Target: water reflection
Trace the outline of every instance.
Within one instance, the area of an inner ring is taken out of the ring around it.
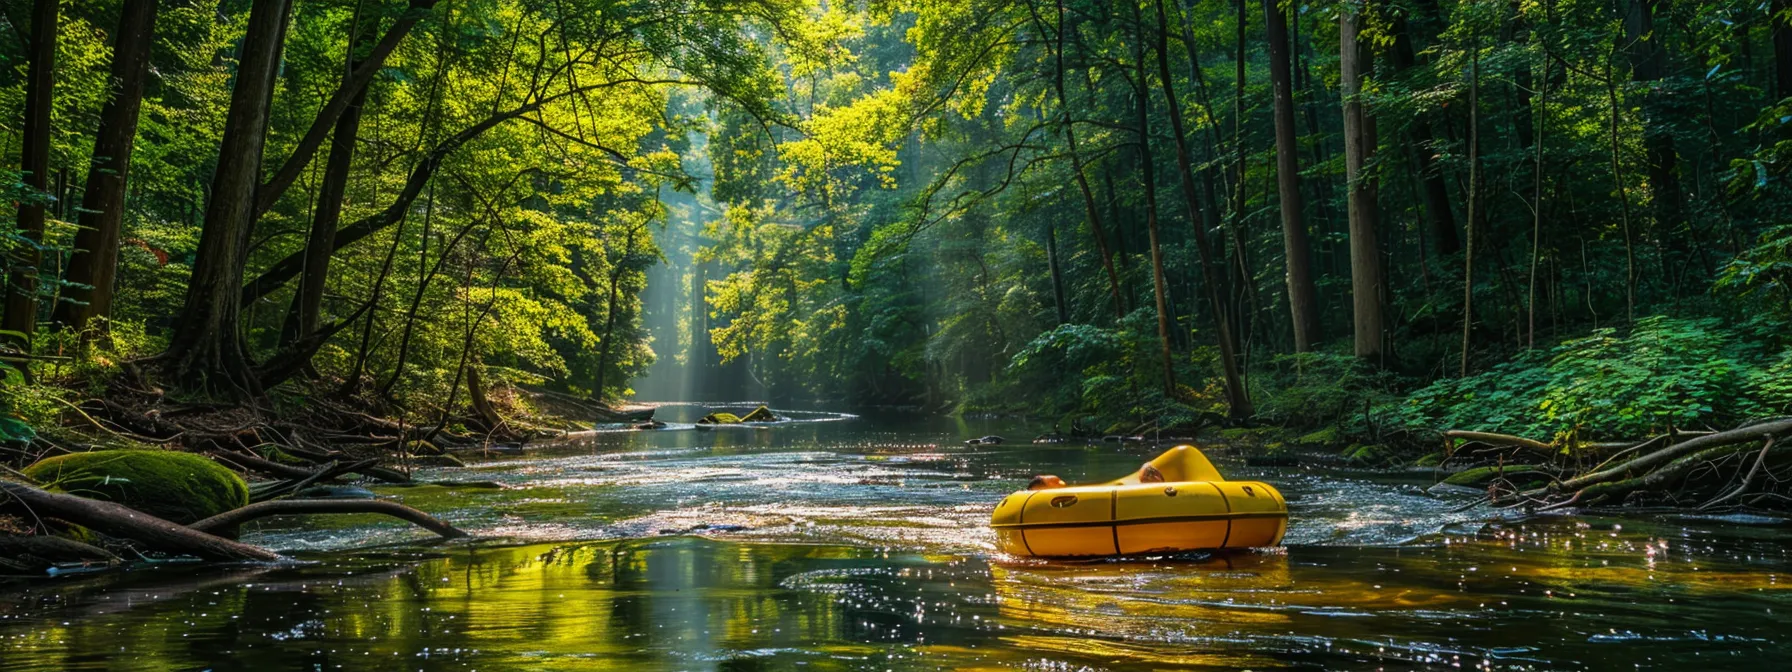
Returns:
[[[1489,669],[1709,668],[1775,661],[1789,653],[1776,616],[1792,606],[1784,531],[1734,520],[1488,519],[1487,512],[1447,513],[1458,503],[1425,495],[1417,478],[1304,469],[1260,471],[1221,459],[1229,475],[1277,481],[1295,510],[1287,548],[1268,551],[1072,563],[1022,561],[993,554],[985,524],[990,504],[1036,470],[1076,479],[1105,474],[1154,452],[1150,446],[962,446],[956,437],[997,433],[1025,435],[1025,427],[796,423],[767,432],[639,432],[495,460],[453,477],[500,481],[504,491],[421,488],[386,491],[514,546],[417,545],[406,528],[359,517],[275,521],[254,530],[251,539],[287,549],[322,548],[316,565],[195,574],[176,568],[0,589],[0,670],[125,669],[473,669],[824,670],[1474,667]]]
[[[9,594],[0,604],[0,670],[225,668],[343,666],[353,669],[904,669],[980,668],[1113,669],[1454,665],[1508,669],[1714,664],[1787,654],[1772,615],[1792,602],[1782,583],[1750,562],[1670,554],[1651,565],[1633,553],[1578,552],[1560,543],[1510,546],[1512,539],[1565,533],[1550,524],[1435,539],[1411,548],[1304,547],[1280,551],[1071,564],[994,562],[975,556],[890,551],[856,546],[730,542],[691,537],[336,557],[318,565],[197,579],[174,571],[128,574]]]

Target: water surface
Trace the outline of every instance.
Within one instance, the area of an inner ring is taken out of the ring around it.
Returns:
[[[1463,500],[1426,494],[1430,475],[1353,473],[1315,467],[1250,468],[1214,450],[1227,475],[1275,482],[1289,498],[1294,520],[1284,548],[1238,553],[1075,563],[1024,561],[995,555],[986,522],[991,504],[1039,471],[1090,481],[1128,472],[1157,451],[1149,446],[1027,444],[1042,428],[1006,421],[808,417],[778,426],[601,433],[519,455],[494,455],[467,469],[426,472],[424,477],[500,482],[506,489],[380,488],[379,493],[434,512],[488,539],[476,544],[432,542],[418,531],[370,517],[276,519],[250,531],[247,538],[317,561],[307,566],[199,572],[181,568],[0,587],[0,669],[783,670],[1294,668],[1679,669],[1775,665],[1791,652],[1780,615],[1792,609],[1785,532],[1773,520],[1517,518],[1481,510],[1453,513]],[[1003,446],[965,447],[962,439],[996,433],[1014,440]],[[666,409],[661,415],[694,420],[692,409]]]

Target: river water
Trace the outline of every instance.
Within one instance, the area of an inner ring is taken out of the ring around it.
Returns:
[[[1228,477],[1274,482],[1288,498],[1293,519],[1284,547],[1239,553],[1072,563],[1023,561],[994,554],[986,517],[993,503],[1041,471],[1073,481],[1106,479],[1131,470],[1159,449],[1145,445],[1030,445],[1042,428],[1015,421],[868,418],[796,413],[799,420],[772,426],[600,433],[518,454],[482,456],[465,469],[425,470],[422,478],[498,482],[503,489],[375,487],[379,494],[433,512],[485,538],[477,543],[432,541],[414,529],[367,516],[269,519],[244,537],[313,562],[298,566],[195,570],[179,567],[0,586],[0,670],[561,670],[953,670],[1314,669],[1704,669],[1778,665],[1792,653],[1792,597],[1786,523],[1770,519],[1516,517],[1481,509],[1452,513],[1473,496],[1427,494],[1430,473],[1377,474],[1316,467],[1248,467],[1219,447],[1210,451]],[[1006,445],[969,447],[963,439],[989,434],[1008,436]],[[668,406],[661,417],[690,420],[701,410]]]

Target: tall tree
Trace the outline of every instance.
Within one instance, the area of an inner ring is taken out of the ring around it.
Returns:
[[[237,71],[196,257],[181,316],[164,358],[183,385],[228,397],[249,398],[260,396],[262,392],[243,342],[238,322],[240,294],[274,83],[291,0],[253,0],[244,38],[239,49]]]
[[[1348,210],[1355,355],[1365,359],[1379,359],[1383,353],[1384,326],[1382,311],[1382,297],[1385,290],[1383,265],[1378,240],[1378,190],[1376,177],[1366,170],[1377,143],[1374,118],[1365,111],[1362,98],[1364,73],[1372,68],[1370,52],[1360,41],[1364,7],[1360,4],[1345,3],[1338,15],[1340,38],[1340,88],[1343,104],[1343,119]]]
[[[1213,253],[1197,196],[1192,154],[1189,150],[1179,100],[1175,93],[1169,63],[1167,43],[1168,27],[1163,0],[1155,0],[1157,26],[1157,59],[1161,90],[1166,100],[1186,210],[1201,267],[1204,289],[1216,326],[1223,379],[1230,415],[1235,420],[1247,419],[1254,413],[1248,394],[1244,387],[1237,354],[1238,348],[1234,331],[1234,322],[1224,299],[1223,274]]]
[[[1108,249],[1107,236],[1094,196],[1087,179],[1079,150],[1066,94],[1065,77],[1064,44],[1069,27],[1065,19],[1065,0],[1056,0],[1057,17],[1053,47],[1054,69],[1053,84],[1061,120],[1061,132],[1064,136],[1074,175],[1106,277],[1116,317],[1124,315],[1125,310],[1119,278],[1114,266],[1113,256]],[[1055,232],[1047,232],[1052,235],[1051,242],[1055,243]]]
[[[154,36],[157,0],[125,0],[122,6],[110,69],[110,94],[102,110],[78,221],[79,226],[68,265],[66,299],[55,306],[55,321],[83,332],[91,319],[110,317],[124,211],[128,176]]]
[[[302,273],[293,298],[292,316],[282,334],[283,343],[291,343],[315,331],[319,322],[323,295],[334,250],[334,240],[339,222],[355,153],[366,89],[362,89],[355,94],[339,117],[331,140],[303,255]],[[372,42],[373,22],[369,20],[359,4],[351,25],[350,52],[345,62],[344,83],[348,82],[360,65],[359,50]]]
[[[1127,0],[1134,28],[1133,41],[1136,137],[1144,201],[1144,213],[1148,231],[1159,342],[1165,394],[1174,398],[1177,392],[1176,377],[1171,349],[1169,302],[1162,249],[1160,242],[1154,161],[1150,147],[1149,98],[1149,83],[1145,62],[1145,28],[1135,0]]]
[[[1470,44],[1469,127],[1468,155],[1469,169],[1466,232],[1466,245],[1464,257],[1464,287],[1462,313],[1461,353],[1459,376],[1467,377],[1469,369],[1471,339],[1474,311],[1473,297],[1476,239],[1480,202],[1480,99],[1480,54],[1479,33],[1475,32]]]
[[[1665,74],[1665,53],[1654,26],[1654,11],[1658,0],[1627,0],[1624,24],[1633,81],[1641,86],[1643,142],[1645,150],[1646,171],[1657,233],[1679,257],[1685,257],[1688,249],[1689,235],[1681,232],[1686,226],[1682,190],[1678,174],[1678,159],[1671,134],[1663,122],[1666,115],[1660,108],[1661,93],[1654,90]],[[1682,269],[1670,269],[1669,278],[1677,277]],[[1686,260],[1682,258],[1670,260],[1678,264]]]
[[[1422,203],[1431,232],[1431,238],[1438,252],[1447,255],[1460,251],[1461,245],[1445,179],[1432,156],[1434,139],[1429,114],[1421,114],[1411,122],[1406,132],[1406,151],[1412,173],[1417,181]],[[1392,53],[1392,66],[1395,73],[1410,71],[1418,63],[1412,25],[1404,11],[1393,14],[1391,21],[1394,38]]]
[[[37,277],[41,260],[40,245],[43,238],[46,217],[45,202],[39,197],[47,194],[56,58],[59,27],[59,0],[34,0],[32,11],[29,51],[20,162],[23,184],[34,196],[17,205],[17,226],[25,244],[14,245],[16,255],[12,262],[0,330],[13,331],[29,345],[35,332],[38,307]]]
[[[1311,244],[1304,220],[1293,91],[1291,56],[1287,16],[1279,5],[1280,0],[1264,0],[1271,81],[1274,93],[1274,115],[1276,142],[1278,194],[1282,224],[1286,272],[1285,277],[1291,313],[1296,352],[1309,352],[1320,337],[1316,286],[1312,273]]]

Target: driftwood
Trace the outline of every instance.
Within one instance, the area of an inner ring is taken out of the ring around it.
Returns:
[[[189,555],[209,560],[238,561],[280,561],[283,557],[266,549],[218,537],[113,503],[48,492],[32,486],[8,481],[0,481],[0,493],[23,507],[28,515],[55,518],[86,527],[112,536],[140,542],[154,550]]]
[[[1706,510],[1746,500],[1749,505],[1770,499],[1789,501],[1784,494],[1766,491],[1765,482],[1780,483],[1784,474],[1774,475],[1775,466],[1786,467],[1792,452],[1792,418],[1774,418],[1748,423],[1731,430],[1711,432],[1674,432],[1638,441],[1578,445],[1616,451],[1599,464],[1545,486],[1523,491],[1489,491],[1490,502],[1548,510],[1576,507],[1624,504],[1652,499],[1671,501],[1682,507],[1693,503]],[[1511,435],[1451,430],[1445,437],[1493,446],[1516,447],[1566,459],[1558,445]]]
[[[267,516],[302,514],[348,514],[352,513],[381,514],[401,519],[429,530],[445,538],[461,538],[469,535],[448,523],[421,511],[395,502],[377,500],[288,499],[255,503],[193,523],[189,528],[208,533],[230,530],[245,522]]]

